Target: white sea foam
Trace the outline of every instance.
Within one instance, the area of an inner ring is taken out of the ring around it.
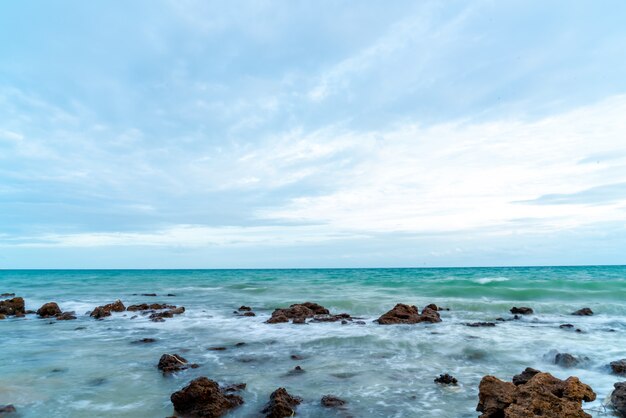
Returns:
[[[510,279],[506,277],[482,277],[484,278],[480,278],[472,280],[475,283],[482,284],[486,284],[494,282],[502,282],[509,281]]]

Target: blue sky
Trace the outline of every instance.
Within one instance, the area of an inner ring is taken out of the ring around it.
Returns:
[[[626,4],[622,1],[448,1],[349,2],[345,1],[227,2],[189,1],[23,1],[0,5],[0,268],[166,268],[443,266],[626,263],[626,231]]]

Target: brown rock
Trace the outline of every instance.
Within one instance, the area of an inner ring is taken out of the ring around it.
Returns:
[[[159,370],[163,371],[163,373],[170,373],[179,371],[184,370],[190,367],[195,368],[199,366],[195,364],[189,364],[187,360],[181,356],[177,354],[163,354],[161,357],[157,366]]]
[[[91,313],[90,316],[97,319],[101,319],[108,316],[111,316],[111,312],[122,312],[126,310],[126,308],[123,303],[119,299],[113,303],[108,304],[96,307]]]
[[[166,318],[171,318],[175,315],[177,315],[181,314],[185,312],[185,308],[183,307],[175,307],[177,308],[170,309],[165,311],[152,313],[149,317],[153,322],[163,322],[165,317]]]
[[[326,395],[321,398],[321,404],[323,407],[330,408],[339,408],[341,409],[347,402],[344,400],[339,398],[332,395]]]
[[[190,417],[215,418],[222,416],[232,409],[244,403],[243,398],[234,394],[226,394],[224,390],[220,389],[218,383],[205,377],[200,377],[191,381],[189,385],[171,395],[171,400],[177,413]]]
[[[146,344],[153,343],[157,341],[157,339],[153,338],[141,338],[143,339],[136,340],[130,343],[133,344]]]
[[[238,308],[238,311],[252,311],[252,308],[248,306],[243,305]]]
[[[20,297],[13,297],[15,298],[5,300],[0,302],[0,313],[7,316],[18,315],[25,315],[25,308],[24,299]]]
[[[593,315],[593,311],[590,308],[586,307],[572,313],[572,315],[583,316],[591,316]]]
[[[144,304],[132,305],[127,308],[127,311],[139,311],[152,310],[173,309],[177,307],[173,305],[163,304],[157,304],[159,303],[150,304],[142,303]]]
[[[56,316],[56,319],[59,320],[76,320],[77,318],[74,314],[74,312],[64,312]]]
[[[626,359],[622,359],[620,360],[614,361],[610,363],[610,367],[611,367],[613,373],[620,375],[626,375]]]
[[[499,380],[493,376],[487,376],[483,378],[479,386],[479,402],[477,408],[483,418],[531,418],[535,417],[550,418],[592,418],[582,410],[582,401],[589,402],[595,400],[596,396],[590,387],[580,382],[577,377],[570,377],[563,381],[547,373],[538,372],[526,382],[517,385]]]
[[[580,360],[574,356],[568,353],[557,353],[555,356],[554,360],[554,364],[556,364],[562,367],[568,368],[573,367],[579,364]]]
[[[465,323],[466,326],[471,327],[495,327],[496,325],[495,323],[491,322],[476,322],[472,323]]]
[[[37,315],[43,318],[46,318],[55,317],[62,314],[62,312],[57,303],[53,302],[49,302],[41,306],[37,311]]]
[[[420,315],[417,307],[404,304],[397,304],[394,308],[383,315],[377,320],[379,324],[383,325],[394,324],[414,324],[424,322],[428,322],[432,323],[441,322],[440,316],[437,311],[427,307],[423,309],[421,315]]]
[[[272,324],[276,323],[289,322],[289,319],[301,319],[312,318],[316,315],[328,315],[330,311],[322,306],[315,303],[306,302],[301,304],[294,304],[287,308],[282,308],[276,309],[266,323]]]
[[[295,408],[301,403],[301,399],[290,395],[284,388],[279,388],[270,395],[270,400],[266,406],[261,412],[265,415],[266,418],[281,418],[294,416],[296,413]]]
[[[614,384],[614,390],[611,395],[611,405],[616,412],[622,417],[626,417],[626,382],[619,382]]]
[[[438,377],[434,379],[434,382],[439,384],[448,385],[456,385],[458,384],[458,380],[449,374],[445,373],[447,374],[442,374]]]
[[[6,315],[4,314],[0,314],[0,320],[2,320],[6,319]]]
[[[533,314],[534,312],[532,308],[526,307],[514,307],[510,309],[510,312],[513,314],[520,314],[524,315]]]

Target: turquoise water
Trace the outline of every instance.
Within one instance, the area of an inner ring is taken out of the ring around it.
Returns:
[[[305,417],[475,417],[479,379],[489,373],[506,380],[527,367],[534,367],[564,378],[574,374],[593,387],[599,400],[584,407],[594,416],[604,416],[602,405],[618,378],[610,374],[606,366],[611,361],[626,357],[626,267],[548,267],[530,268],[278,270],[83,271],[0,271],[0,293],[11,292],[25,298],[27,309],[36,309],[45,302],[56,301],[63,309],[77,312],[76,321],[44,320],[31,316],[0,320],[0,404],[13,403],[24,417],[164,417],[174,414],[168,396],[194,378],[202,375],[223,383],[246,382],[245,404],[227,416],[256,417],[272,391],[281,386],[304,399],[297,415]],[[367,324],[314,323],[303,326],[264,323],[274,308],[305,301],[315,301],[334,311],[363,317]],[[165,302],[187,307],[185,314],[158,324],[123,312],[98,322],[83,313],[119,298],[126,304]],[[442,323],[401,326],[381,326],[371,322],[399,302],[424,306],[431,302],[451,309],[442,313]],[[177,353],[201,366],[166,378],[155,367],[162,353]],[[507,312],[513,305],[531,306],[536,313],[519,321],[501,322],[494,328],[469,328],[464,323],[512,316]],[[590,358],[574,369],[565,369],[551,363],[555,350]],[[348,412],[323,411],[318,402],[324,394],[333,394],[348,400]],[[448,371],[461,382],[455,389],[434,385],[433,378]],[[236,317],[232,311],[241,305],[253,306],[257,317]],[[587,305],[597,314],[591,317],[576,317],[568,314]],[[176,298],[132,296],[139,293],[176,294]],[[568,322],[585,331],[579,334],[557,327]],[[158,339],[154,344],[131,344],[146,336]],[[306,373],[289,377],[288,371],[299,364]],[[226,351],[207,351],[207,347],[226,346]],[[305,357],[297,362],[290,358],[292,353]]]

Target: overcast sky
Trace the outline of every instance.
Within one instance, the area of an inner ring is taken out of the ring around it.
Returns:
[[[247,2],[167,1],[20,1],[0,4],[0,268],[163,268],[445,266],[626,263],[626,1],[613,1],[251,1]]]

